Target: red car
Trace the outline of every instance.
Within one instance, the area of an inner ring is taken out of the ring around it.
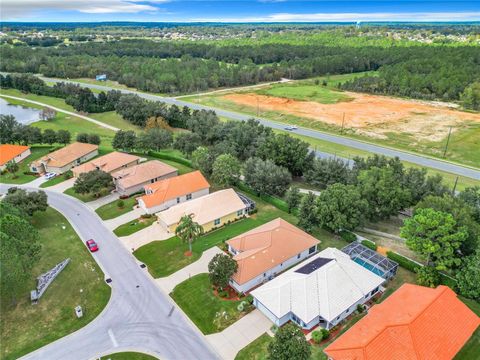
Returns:
[[[95,252],[98,251],[98,246],[94,240],[92,239],[88,240],[87,239],[86,244],[87,246],[91,252]]]

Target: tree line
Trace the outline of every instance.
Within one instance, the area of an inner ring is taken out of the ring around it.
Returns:
[[[0,70],[11,72],[29,72],[64,78],[87,77],[91,78],[100,73],[106,73],[111,79],[142,90],[164,93],[182,93],[213,88],[245,85],[265,81],[278,80],[282,78],[300,79],[327,74],[340,74],[365,71],[380,70],[377,77],[353,81],[344,87],[347,89],[428,99],[459,100],[466,87],[480,77],[480,56],[476,46],[458,46],[417,44],[410,46],[387,46],[374,42],[361,42],[366,46],[354,46],[348,36],[332,33],[323,33],[318,42],[291,41],[291,33],[286,41],[276,38],[259,42],[235,41],[224,41],[219,43],[203,42],[179,42],[143,40],[139,39],[99,43],[90,42],[67,47],[47,48],[17,47],[2,47],[2,54],[5,60],[0,65]]]

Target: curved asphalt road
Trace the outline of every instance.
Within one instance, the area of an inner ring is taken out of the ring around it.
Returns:
[[[112,294],[108,305],[100,315],[85,327],[23,357],[23,359],[54,360],[60,359],[79,360],[92,359],[102,355],[124,349],[139,349],[155,355],[162,359],[171,359],[188,360],[192,359],[207,360],[218,358],[202,336],[177,308],[173,308],[173,303],[150,279],[146,269],[142,269],[132,256],[123,246],[113,233],[107,229],[97,215],[84,204],[70,196],[42,189],[47,193],[49,204],[60,212],[68,219],[83,241],[92,238],[98,243],[100,250],[92,255],[107,276],[112,279]],[[12,185],[0,185],[0,191],[4,192]]]
[[[380,146],[344,137],[304,128],[298,128],[294,133],[335,143],[354,148],[391,157],[398,156],[401,160],[410,162],[421,166],[428,167],[458,175],[480,180],[480,169],[471,168],[427,157]],[[278,123],[270,120],[225,110],[188,102],[176,98],[166,97],[130,90],[121,90],[101,85],[80,83],[74,81],[59,79],[40,77],[42,80],[53,82],[68,82],[77,84],[82,86],[106,91],[113,90],[118,90],[124,93],[136,94],[146,99],[154,101],[161,101],[170,104],[175,104],[178,106],[186,106],[193,109],[198,109],[213,110],[219,115],[230,119],[243,121],[254,118],[265,126],[277,129],[284,130],[285,124]]]

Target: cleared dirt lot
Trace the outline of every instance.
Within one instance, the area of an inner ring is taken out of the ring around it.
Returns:
[[[356,129],[360,133],[373,137],[387,139],[386,133],[409,133],[417,140],[438,141],[447,136],[450,127],[456,128],[467,122],[480,122],[480,114],[467,113],[451,108],[446,104],[433,103],[365,94],[345,92],[344,94],[354,100],[348,101],[343,101],[333,104],[324,104],[312,101],[301,101],[284,98],[248,93],[229,94],[221,97],[237,104],[258,107],[265,111],[276,111],[335,125],[341,126],[345,113],[345,127]]]

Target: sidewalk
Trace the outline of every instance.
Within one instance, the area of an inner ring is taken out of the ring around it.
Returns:
[[[122,243],[128,250],[132,252],[140,247],[149,243],[153,241],[157,241],[166,240],[174,236],[174,234],[169,233],[159,224],[156,222],[146,228],[136,232],[128,236],[120,237],[118,238]]]
[[[208,272],[208,264],[210,261],[216,254],[223,253],[219,248],[215,246],[203,252],[202,256],[198,260],[169,276],[164,278],[160,278],[155,280],[158,286],[164,291],[168,294],[171,293],[175,286],[195,275]]]
[[[107,228],[112,231],[121,225],[122,225],[129,222],[139,218],[144,213],[143,209],[139,208],[135,208],[135,209],[115,218],[107,220],[104,220],[104,223]]]
[[[207,335],[206,338],[213,348],[226,360],[233,360],[239,351],[256,339],[268,331],[272,325],[272,322],[257,309],[256,309],[245,316],[221,332],[215,334]]]

